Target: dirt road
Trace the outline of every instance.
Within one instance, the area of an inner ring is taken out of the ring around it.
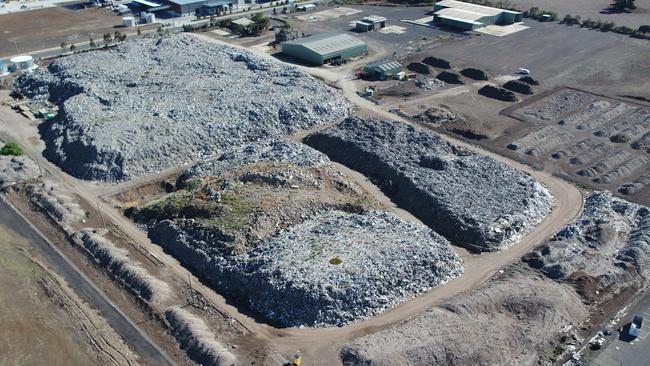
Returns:
[[[195,277],[191,276],[197,290],[220,310],[230,315],[255,334],[269,342],[272,348],[287,356],[300,350],[310,364],[339,364],[338,351],[342,345],[356,337],[371,333],[414,316],[435,305],[443,302],[453,296],[475,288],[497,271],[515,261],[548,238],[580,213],[583,202],[582,194],[576,187],[546,172],[535,171],[527,166],[445,135],[446,140],[465,146],[481,154],[490,156],[520,170],[528,172],[548,188],[555,197],[555,207],[549,216],[517,244],[502,252],[478,255],[472,255],[458,248],[465,261],[466,271],[464,275],[419,297],[370,319],[339,328],[299,329],[278,329],[260,323],[227,304],[224,298],[201,284]],[[41,165],[54,179],[67,185],[92,207],[98,205],[106,219],[111,221],[179,276],[186,279],[187,271],[174,258],[164,253],[160,247],[152,243],[143,231],[123,216],[121,212],[107,204],[100,198],[101,194],[111,190],[104,185],[80,181],[68,175],[52,164],[41,159]],[[339,87],[345,96],[357,106],[362,113],[413,124],[356,95],[351,75],[343,76],[322,68],[301,68],[314,76]],[[5,108],[0,106],[0,119],[9,114],[21,120],[1,124],[0,138],[3,132],[26,147],[26,152],[32,156],[40,156],[43,146],[35,131],[25,131],[25,120]],[[221,42],[208,37],[200,36],[212,42]],[[381,200],[381,191],[375,190],[377,197]]]

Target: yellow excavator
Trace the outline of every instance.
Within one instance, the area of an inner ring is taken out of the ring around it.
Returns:
[[[293,366],[300,366],[302,362],[302,356],[298,355],[297,354],[291,362],[290,365]]]

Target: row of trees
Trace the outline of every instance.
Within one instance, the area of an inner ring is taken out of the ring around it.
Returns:
[[[104,47],[108,47],[110,45],[114,42],[123,42],[127,39],[127,35],[123,34],[118,31],[114,31],[116,32],[112,35],[111,33],[104,33],[103,38]],[[60,45],[61,50],[69,49],[70,52],[74,52],[77,48],[75,45],[64,40]],[[89,39],[89,44],[90,48],[97,48],[98,46],[95,40],[91,36]],[[140,28],[137,28],[137,34],[141,36],[141,32]]]
[[[604,31],[612,31],[617,33],[630,35],[635,37],[644,38],[650,34],[650,25],[643,25],[636,29],[625,26],[618,26],[613,22],[609,21],[593,20],[589,18],[582,20],[579,15],[574,16],[570,15],[566,15],[561,22],[568,25],[577,25],[586,28],[596,29]]]

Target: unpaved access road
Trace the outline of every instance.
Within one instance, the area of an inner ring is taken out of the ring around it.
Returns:
[[[475,288],[488,279],[497,271],[514,262],[547,239],[569,222],[577,217],[582,210],[583,198],[581,191],[571,184],[546,172],[536,171],[525,165],[448,136],[442,136],[450,141],[504,162],[515,168],[529,173],[548,188],[555,197],[555,205],[550,215],[517,244],[502,252],[477,255],[470,254],[461,249],[456,248],[464,259],[466,271],[462,276],[421,296],[372,318],[342,327],[307,329],[278,329],[262,323],[240,312],[211,289],[201,284],[199,280],[191,276],[195,289],[221,311],[232,317],[283,355],[289,356],[300,350],[309,364],[329,365],[340,364],[338,353],[340,347],[354,338],[377,331],[410,318],[458,294]],[[155,256],[166,266],[184,279],[187,275],[187,270],[148,239],[147,234],[122,215],[120,211],[108,205],[101,199],[102,185],[78,180],[61,171],[58,167],[41,159],[41,166],[56,180],[68,186],[92,207],[99,206],[105,218],[121,228],[125,233]],[[340,88],[345,96],[358,107],[360,113],[413,124],[356,95],[351,75],[343,76],[327,69],[299,67],[314,76]],[[27,145],[26,152],[32,156],[41,156],[43,147],[35,128],[31,132],[26,130],[26,120],[4,107],[0,106],[0,121],[9,113],[13,115],[7,119],[20,119],[16,123],[0,123],[0,136],[9,135],[20,144]],[[382,202],[388,200],[378,189],[370,190]],[[364,187],[371,183],[359,181],[353,173],[351,177]],[[210,37],[200,37],[212,42],[223,43]],[[263,57],[271,57],[258,51]]]
[[[29,224],[25,218],[18,213],[4,198],[0,195],[0,222],[18,232],[28,241],[58,274],[62,276],[80,298],[93,305],[112,326],[141,357],[154,364],[171,366],[176,365],[163,350],[157,347],[149,337],[111,302],[100,290],[59,251],[44,238],[39,231]]]

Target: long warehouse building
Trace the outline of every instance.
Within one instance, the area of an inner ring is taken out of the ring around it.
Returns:
[[[439,24],[456,28],[467,30],[471,30],[489,25],[504,25],[511,24],[522,21],[523,13],[519,12],[479,5],[453,0],[443,0],[435,3],[434,8],[434,21]]]
[[[282,45],[282,52],[287,55],[307,62],[316,65],[321,65],[333,62],[341,62],[353,58],[368,54],[368,48],[366,43],[359,39],[347,34],[329,33],[314,35],[285,42]]]

